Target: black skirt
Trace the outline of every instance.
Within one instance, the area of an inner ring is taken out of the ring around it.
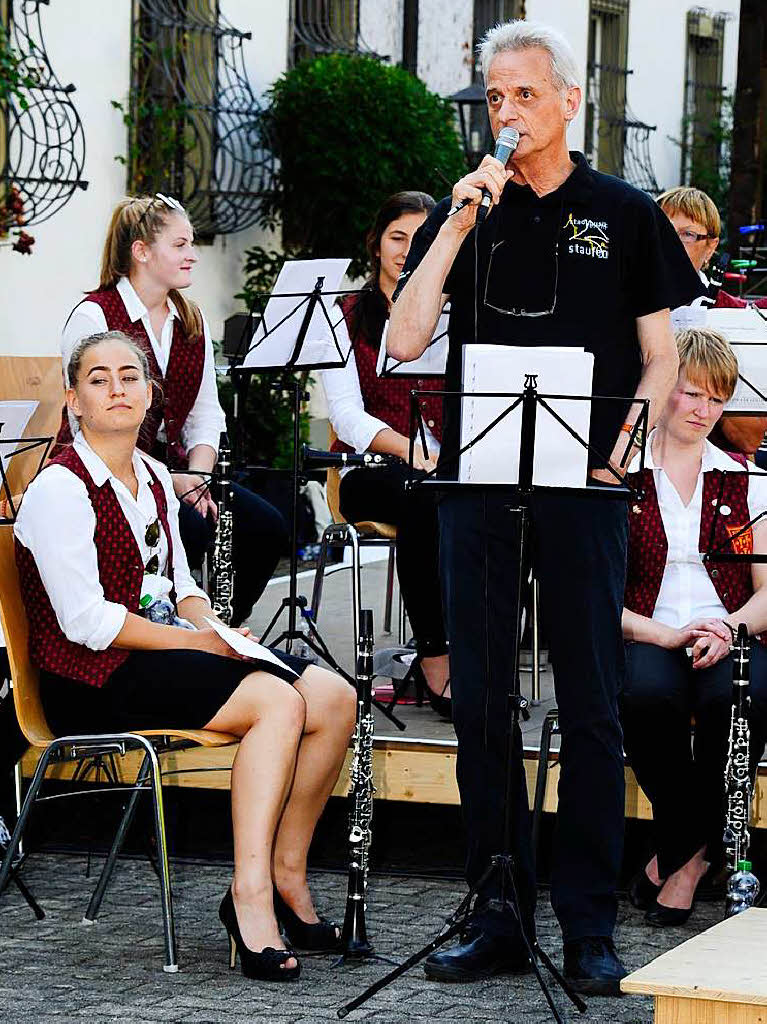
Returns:
[[[101,688],[43,670],[40,674],[41,700],[50,728],[57,735],[127,731],[145,729],[179,728],[202,729],[226,702],[243,679],[254,671],[263,670],[282,678],[288,686],[293,677],[267,662],[248,661],[193,650],[162,650],[158,651],[133,651]],[[304,659],[275,650],[274,654],[300,677],[310,663]]]

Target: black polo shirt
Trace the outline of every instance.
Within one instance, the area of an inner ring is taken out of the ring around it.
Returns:
[[[474,341],[521,346],[573,346],[595,353],[593,395],[633,397],[641,374],[641,355],[635,319],[659,310],[684,305],[703,292],[703,286],[668,218],[648,195],[617,178],[592,170],[581,153],[570,153],[576,168],[556,191],[539,198],[531,188],[508,181],[498,205],[480,228],[468,234],[454,261],[443,290],[451,296],[446,390],[460,390],[463,345]],[[626,404],[596,400],[592,405],[591,444],[607,455],[612,451],[628,409]],[[424,256],[446,218],[451,202],[449,197],[441,201],[414,237],[402,277],[403,282]],[[457,407],[448,401],[445,411],[443,454],[457,450],[459,434]]]

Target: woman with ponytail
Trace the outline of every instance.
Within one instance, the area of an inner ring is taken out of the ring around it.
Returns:
[[[193,228],[186,213],[176,199],[158,193],[154,196],[126,197],[117,204],[109,223],[102,256],[99,286],[74,308],[63,330],[62,351],[65,369],[72,351],[81,339],[107,330],[121,330],[136,341],[146,354],[154,386],[153,399],[139,434],[138,447],[172,468],[174,489],[181,502],[181,535],[191,567],[198,567],[214,535],[216,507],[204,483],[216,463],[220,435],[227,427],[218,399],[213,350],[208,324],[197,305],[183,294],[190,284],[196,258]],[[234,519],[233,560],[236,567],[233,624],[245,621],[287,546],[287,527],[280,513],[260,497],[235,484],[233,504]],[[71,442],[71,425],[64,414],[58,440],[59,445]]]

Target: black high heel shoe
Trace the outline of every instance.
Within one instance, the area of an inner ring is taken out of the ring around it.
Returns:
[[[652,926],[660,928],[667,927],[677,927],[686,923],[692,913],[695,905],[694,899],[690,908],[674,908],[665,906],[655,902],[647,911],[645,915],[645,921]]]
[[[437,693],[429,687],[419,659],[413,662],[412,671],[417,694],[421,700],[425,695],[432,709],[447,721],[452,721],[452,702],[450,697],[445,696],[445,692],[450,684],[450,678],[446,681],[441,694]]]
[[[340,930],[336,923],[320,917],[318,922],[308,923],[302,920],[287,904],[275,886],[273,890],[275,914],[291,944],[303,952],[333,952],[338,950],[340,941]]]
[[[223,899],[219,908],[219,917],[227,932],[230,944],[230,970],[236,967],[236,959],[239,952],[242,973],[247,978],[268,981],[277,981],[284,982],[298,980],[300,973],[300,962],[293,967],[282,966],[291,958],[295,959],[295,955],[291,950],[266,947],[260,952],[251,951],[245,944],[241,935],[230,887]]]
[[[631,903],[635,908],[647,911],[655,905],[656,899],[664,884],[657,885],[649,878],[643,866],[633,877],[629,883],[628,896]]]

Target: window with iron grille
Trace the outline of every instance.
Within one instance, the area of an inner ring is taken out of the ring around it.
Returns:
[[[649,140],[656,127],[645,123],[631,111],[627,98],[627,83],[633,72],[628,66],[629,0],[591,0],[587,54],[587,77],[585,93],[585,154],[590,163],[600,171],[622,177],[631,184],[652,194],[660,193],[652,164]]]
[[[689,184],[718,171],[721,156],[718,126],[721,118],[723,90],[722,83],[724,38],[726,16],[722,14],[713,15],[700,8],[693,8],[687,15],[686,61],[681,180]]]
[[[473,67],[472,84],[478,86],[484,91],[484,82],[481,68],[477,55],[477,48],[487,31],[496,25],[517,19],[525,19],[525,0],[474,0],[472,53],[473,57]],[[494,147],[485,105],[479,105],[469,111],[470,164],[476,165],[486,153],[492,152]]]
[[[291,0],[290,46],[289,61],[292,65],[303,59],[330,53],[361,53],[376,56],[361,37],[359,27],[359,0]]]
[[[50,218],[70,200],[77,189],[86,189],[88,184],[82,177],[85,155],[85,141],[81,122],[72,98],[75,88],[73,84],[61,85],[47,55],[40,9],[47,9],[49,0],[0,0],[5,88],[0,96],[0,236],[38,224]],[[19,238],[13,246],[21,251],[30,251],[19,247]]]
[[[585,154],[590,163],[602,172],[623,176],[626,112],[626,83],[629,72],[627,65],[629,0],[590,0],[585,117]]]
[[[252,34],[239,31],[221,16],[218,0],[134,0],[131,57],[131,90],[128,111],[124,111],[128,132],[128,186],[131,191],[151,194],[158,191],[176,196],[188,211],[199,238],[210,240],[213,236],[245,229],[257,220],[260,198],[272,184],[273,158],[263,134],[260,105],[252,90],[244,67],[243,44]]]

